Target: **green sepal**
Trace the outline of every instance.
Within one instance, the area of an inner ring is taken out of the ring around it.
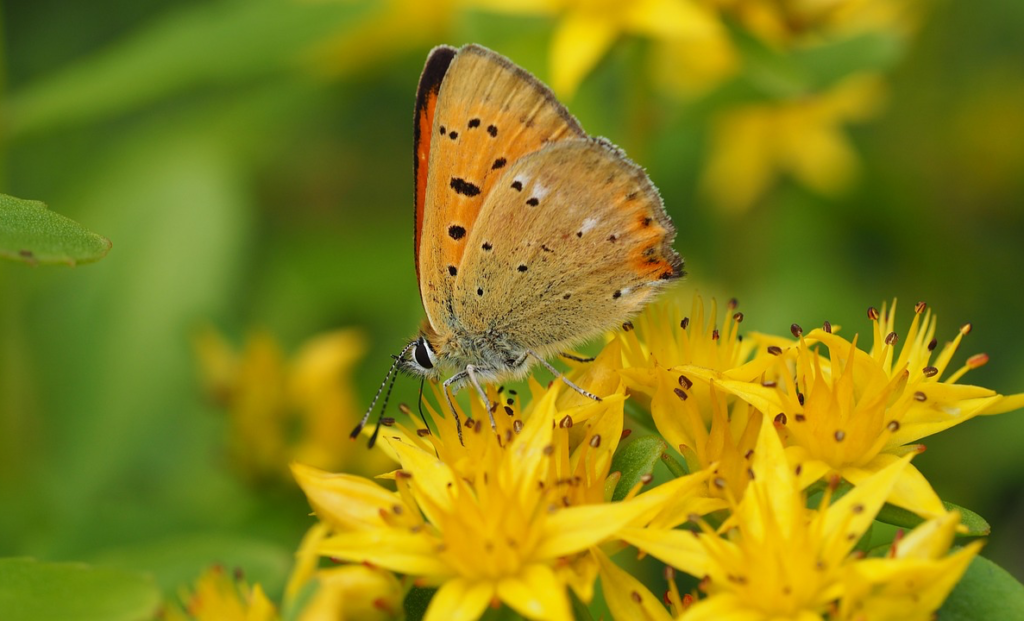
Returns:
[[[650,435],[632,438],[619,447],[614,456],[610,471],[621,473],[621,477],[612,497],[613,502],[622,500],[644,475],[651,475],[655,466],[669,447],[660,436]]]

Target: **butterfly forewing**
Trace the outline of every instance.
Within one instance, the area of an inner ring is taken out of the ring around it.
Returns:
[[[599,139],[579,139],[551,144],[511,164],[487,195],[468,241],[466,255],[455,283],[454,310],[462,329],[469,335],[501,334],[509,350],[530,350],[551,354],[614,327],[642,308],[661,285],[682,275],[682,262],[671,246],[675,233],[657,192],[645,173],[611,144]]]
[[[456,328],[454,289],[479,214],[499,179],[522,157],[556,141],[583,138],[584,134],[575,120],[547,88],[525,71],[489,50],[471,45],[460,49],[445,68],[433,110],[427,169],[422,208],[417,204],[417,270],[422,301],[430,324],[437,329]],[[418,112],[416,121],[420,128],[426,116]],[[417,147],[424,142],[425,137],[420,135]]]

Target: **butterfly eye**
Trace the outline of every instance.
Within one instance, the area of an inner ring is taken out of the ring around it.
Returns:
[[[415,360],[422,368],[427,369],[433,368],[432,356],[429,347],[424,338],[422,337],[417,340],[414,351],[414,356]]]

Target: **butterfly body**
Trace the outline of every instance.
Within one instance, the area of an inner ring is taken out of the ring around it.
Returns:
[[[590,137],[545,85],[507,59],[480,46],[469,45],[457,50],[443,45],[430,53],[421,79],[416,102],[414,168],[416,187],[415,243],[417,276],[426,318],[420,333],[395,360],[398,368],[433,379],[445,379],[445,390],[470,382],[487,401],[480,385],[523,375],[537,362],[557,373],[545,360],[616,327],[638,311],[666,284],[682,276],[682,261],[671,247],[675,232],[657,191],[644,171],[607,140]],[[595,397],[561,378],[586,396]]]

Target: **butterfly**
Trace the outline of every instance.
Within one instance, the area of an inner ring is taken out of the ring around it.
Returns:
[[[414,116],[415,260],[420,296],[426,316],[418,335],[401,350],[352,438],[360,433],[390,377],[392,387],[398,369],[442,384],[461,439],[461,425],[450,395],[462,386],[472,384],[486,405],[494,428],[494,410],[482,385],[523,376],[538,362],[581,395],[600,400],[566,378],[546,360],[618,326],[641,309],[666,284],[683,276],[683,262],[671,245],[676,234],[658,192],[644,171],[607,140],[588,136],[546,85],[510,60],[477,44],[457,49],[441,45],[430,52],[418,85]]]

